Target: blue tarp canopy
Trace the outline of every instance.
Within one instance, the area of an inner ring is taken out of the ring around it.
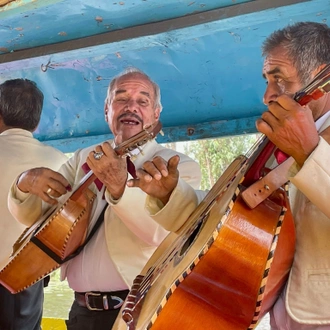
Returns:
[[[234,135],[255,132],[255,120],[265,109],[262,100],[265,83],[261,77],[262,61],[260,47],[264,39],[274,30],[298,21],[328,22],[330,18],[330,0],[196,0],[13,0],[0,0],[0,73],[1,81],[14,78],[27,78],[35,81],[45,95],[44,110],[41,123],[36,133],[37,138],[67,152],[111,138],[108,126],[105,122],[103,110],[107,87],[112,77],[131,65],[144,71],[159,84],[162,92],[163,111],[161,117],[165,135],[158,141],[168,142]]]

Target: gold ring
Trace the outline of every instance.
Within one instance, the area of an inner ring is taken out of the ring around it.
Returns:
[[[49,195],[52,190],[52,188],[47,188],[49,189],[46,191],[47,195],[48,193]]]

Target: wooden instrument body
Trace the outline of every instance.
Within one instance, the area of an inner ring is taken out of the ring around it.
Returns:
[[[87,189],[81,194],[77,200],[69,199],[47,219],[37,222],[32,226],[24,231],[14,246],[14,251],[6,265],[0,272],[0,283],[8,289],[12,293],[17,293],[32,285],[42,279],[56,269],[60,267],[60,263],[57,262],[45,252],[37,246],[34,240],[38,240],[53,252],[61,260],[63,260],[77,250],[78,247],[83,243],[85,239],[95,195],[91,190]]]
[[[59,267],[67,257],[71,256],[85,241],[91,213],[93,205],[96,195],[88,188],[95,180],[97,176],[90,171],[81,181],[76,189],[63,205],[54,210],[52,209],[32,226],[24,231],[14,245],[12,254],[7,262],[0,271],[0,283],[13,293],[17,293],[34,284]],[[122,143],[114,149],[118,156],[125,156],[135,149],[143,145],[153,138],[161,131],[162,125],[159,121],[151,125],[147,125],[143,130]]]
[[[293,219],[290,212],[284,212],[288,205],[286,192],[281,189],[254,209],[248,208],[240,196],[238,187],[243,175],[243,159],[237,158],[225,172],[178,233],[171,233],[157,249],[141,273],[145,280],[148,276],[152,285],[132,313],[135,324],[128,327],[120,318],[112,329],[179,329],[238,330],[253,329],[261,317],[270,309],[280,292],[287,278],[293,260],[295,236]],[[130,316],[125,315],[125,307],[130,306],[127,299],[123,309],[123,318],[127,320]],[[147,282],[137,285],[141,288],[149,284]]]

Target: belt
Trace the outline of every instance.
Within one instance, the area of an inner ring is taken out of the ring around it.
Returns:
[[[85,293],[77,292],[74,293],[75,299],[78,305],[86,308],[92,311],[97,311],[114,310],[120,308],[123,304],[129,291],[130,290],[122,290],[124,291],[104,292],[83,292]]]

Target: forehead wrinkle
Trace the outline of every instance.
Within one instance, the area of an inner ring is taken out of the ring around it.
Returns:
[[[129,92],[125,89],[119,89],[115,91],[115,95],[119,95],[118,94]],[[139,91],[139,94],[141,94],[148,97],[149,98],[151,98],[150,93],[148,92],[143,91]]]
[[[115,95],[122,93],[128,92],[124,89],[117,89],[119,90],[115,90]]]
[[[266,71],[266,74],[270,75],[278,73],[281,73],[281,69],[279,67],[275,67],[274,69]],[[262,74],[265,75],[265,73]]]
[[[140,94],[142,94],[148,97],[149,99],[151,97],[149,92],[141,91],[140,90]]]
[[[262,77],[265,79],[267,79],[266,75],[272,75],[280,73],[282,73],[280,68],[279,67],[275,67],[274,69],[266,71],[267,70],[263,70]]]

